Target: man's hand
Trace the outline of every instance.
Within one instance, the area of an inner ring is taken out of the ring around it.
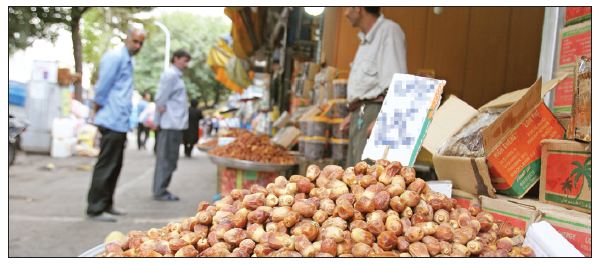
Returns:
[[[351,116],[350,112],[344,119],[341,124],[340,123],[339,129],[341,132],[345,132],[349,130],[350,126]]]
[[[102,107],[102,106],[96,103],[94,103],[93,108],[94,112],[98,112]]]
[[[158,106],[158,110],[160,113],[164,113],[166,110],[167,109],[163,106]]]
[[[102,106],[94,102],[92,108],[92,109],[89,114],[89,120],[94,120],[96,114],[102,107]]]

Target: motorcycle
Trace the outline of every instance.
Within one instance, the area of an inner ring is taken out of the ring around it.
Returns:
[[[28,125],[26,121],[20,120],[14,116],[9,114],[9,143],[8,148],[9,146],[9,152],[8,156],[9,160],[9,167],[13,164],[16,156],[16,152],[19,148],[20,144],[20,136],[26,129]]]

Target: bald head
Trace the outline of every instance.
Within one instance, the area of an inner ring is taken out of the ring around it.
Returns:
[[[130,28],[127,33],[127,37],[125,43],[130,55],[136,55],[139,51],[143,45],[144,41],[145,41],[146,33],[143,29],[137,28]]]

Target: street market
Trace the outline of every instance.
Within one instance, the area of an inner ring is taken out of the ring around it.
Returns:
[[[78,50],[84,53],[84,71],[80,55],[71,66],[55,60],[33,59],[27,81],[9,75],[9,257],[522,257],[592,257],[592,7],[387,7],[215,7],[218,16],[205,18],[184,11],[145,7],[9,7],[9,20],[52,12],[80,12],[82,32]],[[69,234],[54,245],[48,241],[38,252],[27,247],[37,239],[32,231],[45,235]],[[21,47],[16,36],[24,32],[9,27],[9,54],[16,58],[32,47]],[[178,40],[186,33],[177,23],[214,31],[188,41]],[[106,16],[118,22],[97,29],[116,32],[92,37],[96,19]],[[102,52],[89,53],[104,36]],[[79,241],[75,233],[91,232]]]

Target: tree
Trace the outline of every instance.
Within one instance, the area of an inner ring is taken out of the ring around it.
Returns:
[[[72,33],[73,51],[75,66],[75,72],[81,75],[82,71],[82,41],[80,33],[80,22],[84,13],[95,8],[89,7],[9,7],[9,53],[12,54],[17,50],[27,48],[37,39],[47,39],[54,42],[58,35],[58,29],[65,28]],[[82,95],[81,78],[75,84],[75,99],[81,101]],[[146,9],[152,8],[122,7],[133,13]]]
[[[77,74],[82,74],[81,39],[79,29],[79,24],[81,17],[91,7],[10,7],[9,12],[9,48],[9,52],[29,47],[35,39],[48,39],[53,42],[58,35],[57,29],[63,27],[71,31],[72,36],[75,66],[75,70]],[[75,84],[75,99],[81,100],[81,78]]]
[[[70,17],[68,8],[60,7],[8,7],[9,24],[8,22],[9,30],[8,40],[9,48],[9,54],[12,54],[18,50],[24,49],[32,45],[34,40],[39,39],[47,39],[53,42],[58,38],[58,29],[65,27],[65,23]]]
[[[82,17],[83,21],[81,30],[82,38],[82,49],[83,61],[89,63],[93,64],[92,76],[91,79],[92,83],[96,82],[98,76],[97,71],[102,55],[108,50],[122,44],[123,40],[125,39],[128,28],[131,26],[131,22],[142,23],[146,28],[151,22],[151,20],[141,20],[133,17],[137,12],[149,10],[148,8],[129,7],[125,8],[119,7],[101,7],[99,8],[94,8],[86,12]]]
[[[229,33],[230,27],[221,18],[211,17],[203,17],[183,12],[175,12],[162,15],[159,19],[171,32],[171,52],[180,49],[185,49],[191,54],[192,58],[188,69],[185,73],[183,78],[190,98],[199,98],[205,107],[211,107],[220,102],[229,91],[215,80],[213,72],[206,64],[207,53],[219,38]],[[148,28],[148,38],[144,46],[136,58],[135,73],[135,86],[138,91],[155,93],[163,68],[163,64],[165,44],[164,45],[165,35],[158,27],[152,26]]]

